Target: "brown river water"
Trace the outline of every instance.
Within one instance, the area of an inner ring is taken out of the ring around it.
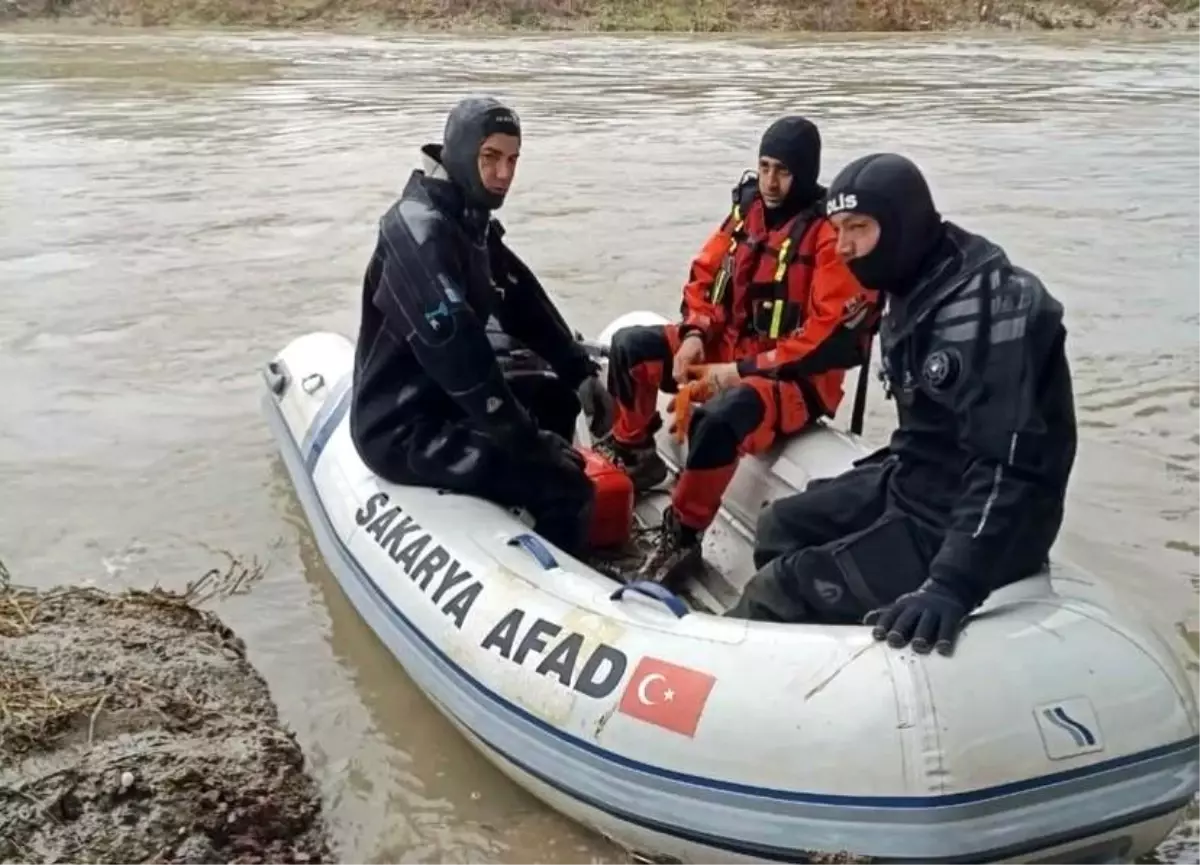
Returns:
[[[540,273],[576,327],[591,333],[629,307],[674,312],[690,256],[728,208],[728,189],[754,160],[759,133],[780,112],[805,111],[822,124],[826,182],[845,161],[870,149],[900,149],[924,165],[944,213],[1000,242],[1017,262],[1038,272],[1066,306],[1082,440],[1060,554],[1122,584],[1196,662],[1198,558],[1198,121],[1196,36],[941,36],[728,39],[571,37],[435,38],[263,33],[49,31],[0,31],[0,553],[20,583],[92,582],[106,588],[183,584],[222,562],[219,549],[267,563],[263,580],[218,608],[242,637],[316,768],[342,861],[622,861],[622,853],[543,808],[477,756],[425,700],[353,612],[321,562],[257,408],[258,366],[290,338],[315,328],[354,333],[362,272],[375,240],[375,221],[402,188],[421,143],[439,136],[446,108],[464,93],[487,91],[511,100],[525,121],[526,141],[515,188],[502,212],[512,244]],[[1197,861],[1194,818],[1157,853],[1161,861]],[[873,388],[867,435],[886,436],[895,410]]]

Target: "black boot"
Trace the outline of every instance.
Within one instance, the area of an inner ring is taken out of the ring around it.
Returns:
[[[676,583],[699,571],[702,565],[702,534],[680,523],[673,506],[664,511],[662,524],[653,540],[654,550],[639,570],[637,578],[667,584]]]

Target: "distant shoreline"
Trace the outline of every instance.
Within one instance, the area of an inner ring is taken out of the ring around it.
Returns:
[[[0,24],[31,23],[93,24],[138,27],[202,27],[221,26],[290,29],[372,29],[413,32],[518,33],[818,33],[1060,31],[1138,32],[1195,30],[1200,23],[1199,0],[837,0],[800,3],[793,0],[491,0],[0,0]]]

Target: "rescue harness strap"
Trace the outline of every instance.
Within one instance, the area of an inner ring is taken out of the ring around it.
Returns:
[[[781,244],[776,255],[776,266],[773,276],[772,315],[767,336],[773,339],[779,338],[788,301],[787,271],[791,263],[798,258],[796,253],[804,236],[816,215],[815,210],[811,208],[798,214],[787,237]],[[736,251],[740,241],[745,239],[745,217],[741,201],[735,200],[730,216],[732,227],[730,244],[710,291],[710,301],[715,305],[724,302],[728,311],[732,301],[732,295],[727,290],[732,280]],[[810,256],[804,256],[800,259],[811,266],[813,262]],[[762,246],[760,240],[756,245]]]

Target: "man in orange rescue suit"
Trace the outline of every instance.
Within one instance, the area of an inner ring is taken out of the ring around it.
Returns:
[[[715,517],[740,455],[762,453],[780,436],[794,433],[823,415],[832,417],[841,403],[845,370],[862,362],[877,315],[877,292],[863,289],[836,252],[836,234],[821,210],[825,189],[818,184],[821,142],[817,126],[801,116],[777,119],[761,138],[757,176],[745,180],[734,190],[732,212],[695,258],[683,292],[682,323],[662,326],[632,326],[616,332],[611,344],[608,386],[615,399],[613,428],[597,449],[627,471],[640,491],[664,481],[668,469],[655,450],[653,435],[663,424],[656,410],[658,389],[670,394],[695,377],[710,397],[695,407],[687,428],[688,456],[653,551],[638,576],[662,582],[681,578],[700,563],[701,535]]]

